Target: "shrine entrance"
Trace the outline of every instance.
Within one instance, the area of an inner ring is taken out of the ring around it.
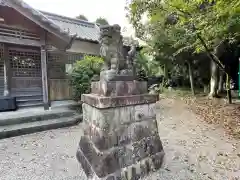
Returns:
[[[19,47],[13,46],[9,46],[8,50],[11,70],[11,91],[14,96],[35,95],[42,95],[42,87],[41,68],[41,57],[40,50],[37,48]]]
[[[17,108],[15,107],[26,107],[38,105],[43,105],[45,110],[49,109],[51,105],[51,101],[49,93],[50,87],[50,78],[48,75],[48,57],[49,51],[58,51],[62,52],[61,57],[65,54],[66,50],[70,48],[76,36],[77,35],[71,35],[64,31],[57,25],[46,17],[40,12],[30,7],[23,2],[19,2],[14,0],[2,1],[0,0],[0,95],[4,104],[3,110],[12,110]],[[11,109],[9,106],[10,103]]]
[[[40,51],[38,48],[21,47],[9,45],[4,47],[4,44],[0,44],[0,82],[1,80],[0,87],[0,91],[1,95],[3,95],[4,83],[4,57],[8,57],[8,59],[10,66],[9,70],[9,74],[11,78],[10,87],[11,92],[13,96],[36,95],[42,95],[42,89],[41,66],[41,56]],[[6,49],[4,51],[4,48],[8,48]]]

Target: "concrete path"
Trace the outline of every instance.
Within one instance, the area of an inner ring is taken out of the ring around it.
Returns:
[[[159,104],[158,117],[159,132],[166,152],[166,159],[162,169],[146,178],[146,180],[229,180],[236,180],[240,179],[240,142],[231,138],[220,128],[207,124],[186,108],[188,107],[181,102],[173,100],[161,100]],[[80,124],[79,126],[68,128],[55,130],[17,137],[1,140],[0,141],[0,180],[87,180],[78,163],[75,157],[78,142],[82,133]]]
[[[73,101],[55,101],[51,103],[53,104],[52,105],[51,110],[47,111],[45,111],[43,107],[35,107],[23,108],[19,109],[16,111],[0,112],[0,121],[3,121],[14,118],[20,118],[24,117],[35,116],[49,114],[53,114],[55,113],[68,111],[70,110],[66,107],[68,106],[77,104]]]

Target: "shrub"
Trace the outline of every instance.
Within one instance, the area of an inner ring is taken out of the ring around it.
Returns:
[[[91,83],[91,79],[95,76],[100,74],[102,63],[103,65],[103,59],[99,57],[95,56],[85,56],[83,60],[80,60],[78,61],[74,64],[72,73],[70,74],[71,80],[71,84],[73,88],[73,97],[76,101],[80,100],[81,96],[81,94],[88,93],[90,93]]]
[[[141,69],[137,68],[136,71],[136,77],[138,81],[147,81],[147,75],[145,74],[147,74],[145,70],[142,68]]]

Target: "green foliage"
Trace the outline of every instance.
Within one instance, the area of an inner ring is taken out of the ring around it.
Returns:
[[[219,42],[219,40],[227,39],[232,40],[239,38],[240,34],[239,28],[240,20],[240,5],[239,0],[220,0],[216,1],[210,0],[194,0],[190,1],[182,0],[174,0],[164,1],[154,0],[150,1],[146,0],[132,0],[129,6],[129,17],[137,32],[137,34],[140,38],[151,42],[152,47],[157,45],[161,50],[165,50],[166,46],[170,44],[170,51],[172,50],[179,53],[188,49],[193,49],[198,52],[204,51],[202,44],[197,37],[197,33],[203,35],[209,47],[214,48]],[[143,23],[142,20],[143,15],[147,16],[148,21]]]
[[[108,21],[104,18],[100,17],[96,19],[96,23],[102,25],[109,25]]]
[[[144,69],[137,69],[136,72],[137,80],[140,81],[146,81],[147,79],[147,75]]]
[[[137,74],[140,78],[140,75],[142,78],[139,79],[144,79],[143,77],[147,77],[154,76],[161,74],[161,70],[160,65],[157,61],[154,60],[147,54],[146,49],[144,49],[137,53],[136,62]]]
[[[91,79],[95,76],[93,75],[99,75],[100,73],[101,67],[103,63],[103,59],[99,57],[93,56],[85,56],[83,60],[80,60],[75,63],[74,66],[73,70],[71,74],[71,83],[73,88],[74,94],[74,99],[76,100],[80,100],[81,96],[81,94],[88,93],[90,92],[91,83]]]
[[[220,0],[216,1],[210,0],[194,0],[190,1],[182,0],[170,0],[166,1],[154,0],[131,0],[128,6],[129,13],[128,16],[130,21],[134,27],[137,36],[149,45],[149,50],[154,56],[155,60],[165,67],[168,73],[170,68],[175,71],[176,67],[185,68],[186,62],[191,61],[194,67],[196,68],[194,74],[202,74],[201,69],[209,68],[209,64],[209,58],[205,57],[208,61],[205,63],[198,63],[203,59],[198,55],[206,54],[206,50],[203,45],[203,44],[199,39],[199,35],[203,38],[209,49],[213,51],[223,40],[230,43],[235,43],[240,41],[240,0]],[[200,64],[203,66],[198,66]],[[180,70],[183,72],[188,72]]]
[[[81,20],[88,21],[88,18],[84,15],[78,15],[76,18]]]

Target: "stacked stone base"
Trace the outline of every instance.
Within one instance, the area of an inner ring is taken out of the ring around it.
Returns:
[[[84,134],[81,138],[77,154],[77,158],[89,179],[96,180],[137,180],[151,172],[160,168],[163,161],[164,153],[161,141],[158,133],[155,110],[155,103],[158,98],[156,95],[143,94],[141,93],[147,91],[145,84],[143,87],[144,91],[136,91],[140,83],[112,82],[110,84],[106,84],[105,87],[111,86],[111,91],[104,91],[104,87],[100,81],[97,85],[95,82],[95,89],[99,87],[100,91],[95,90],[96,94],[83,95],[82,99],[84,103],[83,108]],[[119,83],[122,87],[122,83],[128,91],[127,96],[118,96],[123,92],[114,90],[119,89]],[[110,95],[112,96],[106,96],[106,92]],[[116,84],[118,88],[114,88]]]
[[[89,180],[136,180],[141,178],[144,177],[150,173],[160,169],[163,161],[164,155],[164,151],[159,152],[155,154],[142,159],[134,164],[133,164],[129,166],[118,169],[112,173],[106,175],[103,178],[101,172],[97,171],[94,167],[95,164],[90,160],[89,161],[89,157],[86,157],[84,152],[80,147],[77,152],[77,158],[79,162],[81,162],[82,167]],[[109,166],[108,165],[109,170],[111,170]],[[101,161],[97,162],[100,163],[100,162]]]

